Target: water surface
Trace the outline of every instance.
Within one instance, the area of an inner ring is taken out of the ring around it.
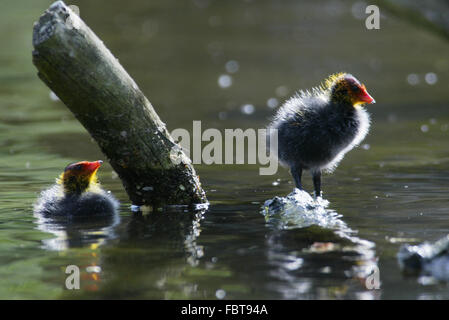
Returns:
[[[196,165],[211,204],[210,209],[202,214],[172,212],[137,215],[130,213],[127,196],[119,180],[106,163],[99,172],[103,185],[114,193],[122,204],[118,219],[74,228],[63,228],[42,223],[32,212],[32,205],[41,190],[49,186],[67,164],[75,161],[104,159],[97,146],[62,103],[51,99],[49,90],[38,78],[31,62],[31,25],[51,2],[42,0],[30,2],[7,0],[0,16],[0,108],[0,298],[19,299],[125,298],[168,299],[410,299],[449,298],[449,286],[444,283],[422,284],[420,279],[402,276],[395,256],[401,244],[436,240],[448,233],[449,155],[449,44],[443,39],[384,14],[379,31],[368,31],[357,17],[353,1],[318,1],[303,3],[296,1],[150,1],[123,5],[121,1],[73,1],[80,7],[81,16],[113,52],[145,93],[169,129],[192,128],[192,120],[202,120],[202,128],[264,128],[274,110],[267,106],[267,100],[282,102],[297,89],[315,86],[330,73],[344,70],[352,73],[364,82],[378,104],[369,107],[373,128],[361,147],[349,153],[333,175],[325,176],[323,183],[325,197],[353,236],[374,245],[357,249],[318,251],[316,243],[344,243],[336,230],[316,227],[280,229],[278,224],[266,222],[260,208],[267,199],[288,194],[294,189],[288,172],[281,167],[275,176],[259,176],[257,165]],[[375,264],[380,269],[381,290],[367,290],[358,269]],[[64,288],[66,265],[78,265],[82,271],[81,290],[69,291]],[[232,86],[221,88],[218,81],[223,75],[231,76]],[[307,173],[304,178],[307,190],[312,191],[311,178]],[[241,108],[249,103],[253,108]]]

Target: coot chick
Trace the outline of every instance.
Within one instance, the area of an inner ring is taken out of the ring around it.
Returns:
[[[278,130],[278,158],[282,164],[289,167],[297,188],[302,190],[301,178],[303,169],[311,170],[316,197],[321,196],[321,171],[332,172],[347,152],[359,144],[368,133],[370,124],[370,117],[363,107],[365,103],[375,103],[374,99],[369,95],[364,85],[359,82],[355,77],[347,73],[338,73],[328,77],[323,84],[309,91],[301,91],[284,103],[278,111],[269,127]]]
[[[56,180],[56,184],[41,193],[41,195],[34,207],[35,212],[49,217],[54,216],[81,217],[105,216],[114,215],[119,205],[118,201],[109,193],[102,189],[98,181],[96,173],[102,162],[102,160],[92,162],[84,161],[71,164],[67,166],[62,174]]]

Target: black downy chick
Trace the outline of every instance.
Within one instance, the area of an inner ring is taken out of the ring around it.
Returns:
[[[40,197],[34,207],[34,211],[48,217],[55,216],[89,217],[96,216],[105,216],[114,215],[120,203],[109,193],[102,189],[98,181],[96,173],[102,162],[102,160],[92,162],[84,161],[75,163],[68,165],[52,187],[42,192]]]
[[[321,196],[321,171],[332,172],[343,158],[346,153],[362,142],[369,130],[370,124],[370,116],[362,106],[366,103],[375,103],[374,99],[369,95],[364,85],[359,82],[353,75],[345,73],[338,73],[328,77],[323,84],[311,91],[300,92],[285,102],[278,111],[269,127],[278,130],[278,157],[282,165],[289,167],[297,188],[302,190],[301,178],[303,169],[311,170],[316,197]]]

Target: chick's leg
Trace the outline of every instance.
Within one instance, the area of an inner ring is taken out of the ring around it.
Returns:
[[[312,172],[313,177],[313,181],[315,193],[315,196],[318,197],[320,196],[321,198],[321,171],[319,170]]]
[[[300,166],[295,166],[291,168],[291,173],[293,177],[297,188],[301,190],[303,190],[301,182],[302,172],[302,167]]]

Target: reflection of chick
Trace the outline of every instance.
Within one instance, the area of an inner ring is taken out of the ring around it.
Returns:
[[[361,105],[375,102],[366,90],[365,86],[358,81],[354,76],[344,73],[339,73],[330,76],[323,85],[308,92],[302,92],[291,98],[279,109],[270,127],[278,130],[278,156],[282,164],[289,166],[297,188],[302,189],[301,181],[302,169],[308,169],[312,171],[315,193],[316,197],[321,195],[321,170],[332,172],[344,155],[363,140],[368,132],[370,119],[368,114]]]
[[[69,216],[102,216],[113,215],[118,207],[119,203],[113,196],[102,189],[97,179],[96,172],[103,162],[101,160],[93,162],[84,161],[68,165],[57,181],[57,183],[47,190],[43,191],[34,208],[35,212],[50,216],[60,216],[64,215]]]

